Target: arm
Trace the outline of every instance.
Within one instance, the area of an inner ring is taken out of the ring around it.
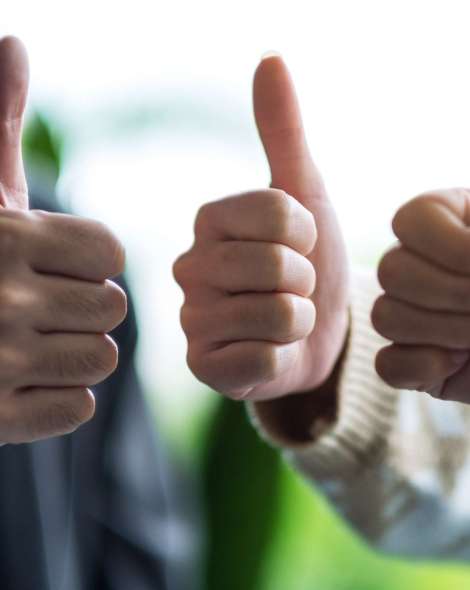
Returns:
[[[460,277],[451,277],[408,257],[408,266],[394,262],[386,274],[390,297],[382,297],[374,308],[374,324],[382,335],[399,343],[378,354],[377,368],[389,387],[374,372],[374,357],[385,342],[371,330],[369,318],[376,287],[369,295],[364,282],[358,292],[366,299],[350,298],[346,253],[335,214],[318,171],[309,154],[296,96],[286,67],[279,57],[271,56],[258,65],[254,82],[254,111],[271,170],[272,189],[233,197],[203,206],[196,221],[194,246],[175,263],[175,276],[186,295],[180,318],[188,340],[188,362],[196,377],[224,395],[254,403],[254,415],[272,439],[285,448],[292,461],[318,484],[355,527],[379,548],[408,555],[458,555],[460,544],[470,526],[466,517],[454,527],[456,513],[447,494],[415,477],[407,466],[415,464],[415,473],[435,477],[442,438],[431,429],[428,464],[424,460],[422,438],[401,433],[402,418],[415,418],[420,434],[439,400],[427,401],[416,393],[417,408],[401,410],[412,394],[399,393],[402,388],[423,390],[439,395],[441,391],[463,394],[465,372],[451,388],[433,386],[447,382],[468,358],[470,321],[452,313],[456,303],[469,309],[470,285]],[[449,223],[449,215],[435,199],[430,213],[421,201],[405,218],[405,236],[397,236],[417,249],[415,237],[428,255],[447,250],[437,238],[449,236],[456,224],[459,229],[453,251],[453,264],[468,266],[469,234],[462,227],[462,219]],[[427,305],[446,304],[447,315],[416,313],[416,304],[396,307],[397,290],[391,293],[390,281],[404,298],[420,294]],[[457,439],[449,458],[466,453],[466,440]],[[353,310],[348,341],[349,309]],[[460,217],[467,210],[459,200]],[[412,342],[426,345],[410,348]],[[435,413],[444,415],[443,407]]]
[[[470,555],[470,512],[461,500],[465,496],[466,478],[470,477],[470,460],[467,449],[469,440],[465,422],[470,415],[463,405],[419,397],[417,393],[399,391],[385,384],[374,371],[374,357],[385,342],[373,330],[369,320],[370,310],[378,289],[371,277],[355,276],[352,297],[352,319],[349,340],[340,362],[329,380],[314,392],[288,396],[278,400],[249,404],[249,412],[255,426],[267,441],[282,449],[287,459],[328,498],[334,508],[341,514],[357,533],[375,548],[390,554],[416,558],[468,559]]]

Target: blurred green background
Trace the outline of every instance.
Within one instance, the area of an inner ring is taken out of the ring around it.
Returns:
[[[139,367],[159,428],[163,430],[176,460],[198,480],[206,530],[203,590],[460,590],[470,585],[470,571],[461,566],[404,563],[376,555],[357,539],[313,488],[292,471],[276,451],[261,442],[249,424],[242,405],[223,400],[194,381],[184,366],[184,339],[177,325],[181,297],[171,278],[171,262],[190,243],[192,222],[198,206],[211,198],[268,184],[267,170],[251,116],[250,81],[258,56],[267,49],[279,48],[291,64],[298,86],[312,146],[337,206],[353,261],[373,265],[390,241],[389,221],[398,204],[417,193],[435,186],[470,184],[466,139],[470,131],[468,108],[470,93],[466,62],[468,10],[464,3],[342,1],[275,3],[156,2],[63,4],[49,0],[37,5],[8,1],[3,21],[24,38],[32,56],[32,105],[23,145],[31,178],[47,187],[56,185],[61,199],[78,212],[104,219],[124,238],[129,256],[128,272],[136,299],[141,335]]]

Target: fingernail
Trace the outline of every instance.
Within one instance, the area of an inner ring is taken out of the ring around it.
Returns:
[[[451,359],[453,364],[457,365],[457,366],[462,364],[468,360],[470,353],[467,351],[456,351],[452,353],[451,353],[450,357]]]
[[[275,57],[282,58],[282,56],[278,51],[274,50],[269,50],[262,54],[261,59],[262,62],[263,60]]]

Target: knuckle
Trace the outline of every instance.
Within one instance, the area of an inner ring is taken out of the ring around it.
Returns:
[[[209,356],[206,351],[197,344],[189,342],[186,358],[187,365],[197,380],[216,391],[222,391],[223,387],[223,374],[221,376],[220,365],[211,361]],[[223,368],[223,373],[231,371],[231,364],[225,362]]]
[[[190,274],[190,266],[191,268],[190,259],[190,253],[186,252],[178,257],[173,266],[173,275],[177,283],[178,283],[183,289],[189,278]]]
[[[22,225],[16,221],[19,220],[9,218],[3,219],[0,225],[0,256],[5,260],[11,259],[11,257],[17,258],[23,250],[22,229]]]
[[[227,265],[233,266],[243,260],[245,242],[219,242],[215,245],[214,254],[215,259],[213,264],[216,267]]]
[[[282,284],[284,280],[286,272],[286,264],[287,248],[281,245],[274,244],[270,246],[270,248],[268,257],[273,289],[278,289]]]
[[[255,365],[255,372],[266,382],[273,380],[278,375],[280,362],[278,353],[275,345],[267,345],[262,347],[253,360],[253,364]]]
[[[202,382],[211,385],[211,380],[209,372],[207,366],[207,364],[204,360],[204,356],[190,346],[189,345],[186,359],[188,367],[196,378]]]
[[[124,290],[115,283],[111,282],[106,284],[104,301],[100,307],[99,312],[104,315],[111,315],[113,319],[113,326],[117,321],[118,324],[122,322],[126,316],[127,312],[127,296]]]
[[[375,360],[375,368],[377,373],[382,380],[389,385],[393,387],[397,386],[398,384],[396,373],[396,367],[394,361],[393,356],[388,348],[382,348],[377,354]]]
[[[31,418],[34,425],[32,430],[37,432],[41,437],[45,434],[65,434],[73,432],[82,424],[91,418],[94,412],[94,404],[90,400],[90,396],[81,396],[81,399],[72,401],[56,401],[36,411]]]
[[[314,249],[317,242],[318,236],[317,228],[314,215],[309,211],[305,208],[305,213],[307,217],[306,227],[305,234],[307,237],[305,249],[303,253],[306,255],[310,254]]]
[[[182,328],[184,332],[187,336],[192,333],[194,324],[194,312],[191,307],[185,304],[181,307],[180,314],[180,323]]]
[[[125,264],[125,249],[121,242],[109,227],[101,221],[58,214],[49,214],[51,229],[56,232],[60,229],[60,233],[69,246],[74,246],[80,255],[98,264],[106,278],[116,276],[123,272]]]
[[[53,433],[58,432],[73,432],[81,423],[78,413],[74,407],[64,403],[56,402],[49,407],[39,412],[37,416],[38,428],[41,431],[49,431]]]
[[[305,278],[305,288],[304,295],[309,296],[313,294],[315,290],[316,284],[316,273],[315,269],[313,265],[309,260],[305,258],[306,265]]]
[[[105,375],[107,376],[114,372],[118,364],[118,350],[117,346],[111,338],[107,336],[101,336],[97,338],[96,349],[90,352],[87,356],[87,363],[92,371],[94,371],[99,375]]]
[[[118,359],[117,347],[109,337],[97,335],[92,346],[86,350],[62,351],[54,359],[49,361],[52,371],[62,378],[73,376],[87,381],[86,385],[91,385],[106,377],[114,371],[117,365]]]
[[[292,209],[292,205],[289,199],[294,199],[283,191],[278,189],[270,189],[267,193],[268,210],[266,212],[266,218],[272,225],[274,234],[280,241],[284,241],[288,237],[290,225]]]
[[[116,276],[123,272],[125,264],[125,250],[123,245],[114,233],[107,225],[100,221],[90,219],[78,218],[69,219],[70,215],[59,218],[63,229],[67,229],[68,237],[68,241],[81,249],[79,250],[95,257],[99,254],[99,260],[104,269],[104,273],[109,277]]]
[[[72,375],[77,375],[81,377],[84,372],[83,362],[81,354],[74,352],[64,350],[60,350],[57,354],[50,357],[45,355],[44,358],[38,359],[34,362],[33,373],[46,374],[48,373],[56,375],[61,378],[66,378]]]
[[[56,296],[47,300],[49,305],[50,311],[52,313],[57,310],[67,315],[74,315],[80,312],[80,315],[90,318],[95,319],[97,303],[96,297],[92,297],[88,294],[83,294],[77,295],[76,289],[66,289],[54,295]]]
[[[265,258],[265,246],[252,245],[248,242],[239,241],[235,242],[219,242],[213,245],[211,250],[206,249],[200,252],[192,267],[188,272],[187,283],[188,287],[197,283],[202,284],[207,287],[213,287],[224,290],[237,289],[240,281],[257,281],[258,273],[265,272],[265,268],[268,264]],[[256,258],[259,262],[259,267],[254,270]]]
[[[406,204],[398,210],[395,214],[392,220],[392,229],[395,235],[399,238],[401,238],[404,232],[405,221],[408,217],[407,213],[408,209]]]
[[[104,329],[112,329],[122,321],[126,315],[127,301],[124,291],[117,285],[108,280],[104,285],[97,288],[78,290],[74,288],[66,288],[56,293],[55,297],[47,300],[48,305],[52,314],[58,311],[66,317],[79,317],[87,321],[91,325],[95,326],[97,333]]]
[[[125,265],[125,250],[123,245],[111,230],[105,225],[100,222],[97,222],[98,226],[98,230],[101,236],[100,240],[103,250],[107,253],[108,271],[109,276],[118,276],[124,271]]]
[[[295,296],[287,294],[281,294],[277,301],[277,310],[274,315],[277,319],[278,324],[277,329],[278,337],[279,341],[286,342],[294,341],[304,336],[301,330],[301,324],[299,321],[299,317],[300,311]]]
[[[0,347],[0,367],[1,383],[14,383],[20,375],[23,376],[28,373],[28,359],[25,353],[4,342]]]
[[[0,325],[4,327],[8,325],[16,325],[23,314],[24,298],[21,293],[21,289],[12,285],[3,284],[5,285],[0,286]]]
[[[392,249],[387,252],[380,261],[378,269],[378,279],[381,286],[386,292],[396,280],[399,271],[398,250],[396,249]]]
[[[409,215],[409,210],[408,206],[404,206],[398,210],[395,214],[392,220],[392,229],[395,235],[400,239],[402,239],[405,232],[405,227],[406,229],[408,225]]]
[[[371,321],[373,326],[378,333],[385,336],[388,331],[389,319],[389,304],[386,296],[382,295],[376,300],[372,309],[371,316]]]
[[[35,209],[27,212],[26,213],[30,219],[34,222],[39,223],[47,222],[52,218],[54,217],[54,214],[44,210],[39,209]]]
[[[196,216],[194,226],[194,231],[195,235],[198,235],[206,230],[211,224],[212,212],[214,205],[213,203],[206,203],[201,206],[198,210]]]
[[[426,194],[424,195],[420,195],[412,199],[398,209],[392,221],[392,228],[396,236],[400,239],[409,231],[414,227],[415,223],[419,223],[421,210],[428,207],[430,196]]]

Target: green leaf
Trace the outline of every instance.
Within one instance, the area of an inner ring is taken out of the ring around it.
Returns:
[[[26,166],[29,172],[46,184],[55,186],[60,174],[62,163],[63,139],[54,131],[51,123],[40,112],[35,112],[28,120],[23,136],[23,154]]]
[[[208,541],[205,570],[206,578],[205,590],[258,590],[266,551],[277,522],[281,460],[278,452],[263,443],[249,423],[244,405],[224,399],[220,403],[208,432],[207,449],[202,470]]]

